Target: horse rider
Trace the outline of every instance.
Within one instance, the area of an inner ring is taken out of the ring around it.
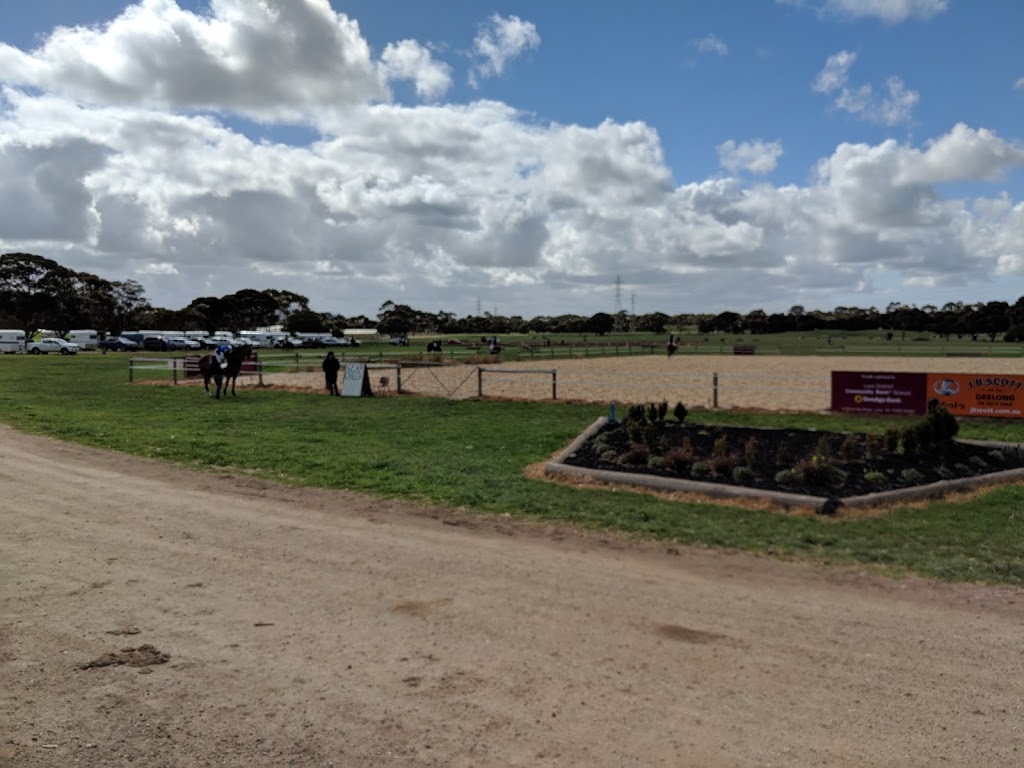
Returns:
[[[225,343],[216,348],[213,354],[213,358],[219,369],[222,370],[227,366],[227,357],[231,347]]]

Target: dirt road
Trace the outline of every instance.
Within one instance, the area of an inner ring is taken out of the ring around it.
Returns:
[[[860,572],[658,545],[640,545],[505,519],[483,519],[339,492],[291,489],[243,477],[205,475],[0,429],[0,764],[22,766],[460,766],[1019,766],[1024,759],[1024,594],[1019,590],[889,579]]]

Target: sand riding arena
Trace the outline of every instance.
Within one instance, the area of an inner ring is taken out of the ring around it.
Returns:
[[[424,366],[404,364],[369,363],[369,374],[375,391],[394,395],[400,378],[401,394],[463,399],[479,397],[520,400],[551,400],[598,403],[682,402],[689,407],[815,412],[829,410],[832,371],[856,371],[1024,375],[1024,358],[1003,358],[887,357],[678,355],[670,358],[659,356],[625,357]],[[321,371],[275,373],[268,367],[261,378],[268,387],[326,393]],[[254,376],[239,378],[239,388],[258,386],[258,378]]]

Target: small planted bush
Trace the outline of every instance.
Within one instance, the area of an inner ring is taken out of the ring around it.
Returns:
[[[750,485],[754,483],[757,477],[755,472],[749,466],[738,466],[733,468],[732,473],[732,478],[735,482],[746,485]]]
[[[889,483],[888,477],[884,473],[876,471],[866,472],[863,479],[871,486],[876,489],[881,489],[887,487]]]
[[[908,468],[901,471],[901,479],[904,484],[908,486],[921,485],[925,479],[921,472],[912,468]]]
[[[709,477],[711,473],[711,468],[706,462],[698,461],[693,463],[690,470],[691,477],[697,480],[703,480]]]
[[[633,443],[630,447],[621,457],[621,463],[634,466],[646,466],[650,457],[650,449],[646,444],[640,443]]]

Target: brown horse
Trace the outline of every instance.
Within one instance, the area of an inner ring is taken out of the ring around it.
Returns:
[[[222,390],[227,395],[227,380],[231,381],[231,394],[235,397],[235,385],[243,363],[252,356],[252,346],[247,344],[240,347],[234,347],[226,354],[226,362],[223,368],[217,364],[213,355],[208,354],[200,358],[198,365],[202,374],[207,395],[211,395],[209,383],[212,377],[216,386],[216,399],[220,399]]]

